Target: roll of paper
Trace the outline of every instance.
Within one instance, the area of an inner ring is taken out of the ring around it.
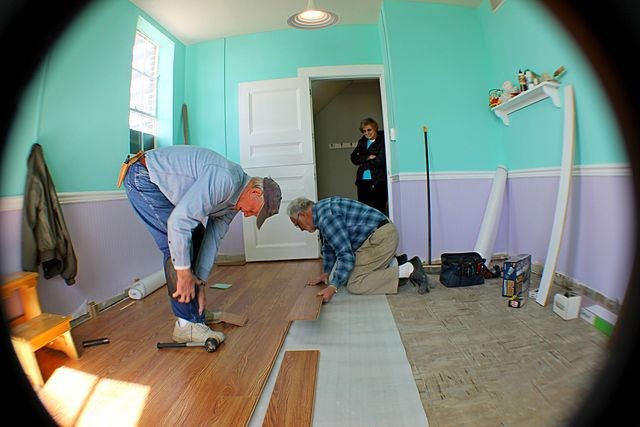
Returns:
[[[131,288],[129,289],[128,294],[131,299],[138,300],[144,298],[153,292],[161,287],[166,284],[165,274],[163,269],[150,275],[135,282]]]
[[[507,169],[503,166],[498,166],[496,172],[478,237],[476,243],[474,250],[476,252],[486,259],[486,264],[489,265],[493,254],[493,249],[499,225],[500,215],[502,211],[503,201],[507,176]]]

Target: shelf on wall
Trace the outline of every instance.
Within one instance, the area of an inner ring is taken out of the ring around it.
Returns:
[[[549,97],[557,108],[560,108],[560,99],[558,91],[560,84],[553,81],[547,81],[541,83],[533,88],[521,93],[505,102],[491,109],[495,114],[502,119],[503,123],[508,126],[509,124],[509,114],[537,102]]]

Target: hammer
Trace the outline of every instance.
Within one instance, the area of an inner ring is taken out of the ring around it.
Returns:
[[[182,343],[170,342],[164,342],[166,343],[158,342],[157,345],[157,349],[170,348],[198,347],[204,347],[206,351],[210,353],[215,352],[218,347],[220,343],[214,338],[209,338],[204,342],[186,342]]]

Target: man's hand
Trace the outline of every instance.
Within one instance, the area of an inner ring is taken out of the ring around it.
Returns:
[[[328,303],[337,292],[337,288],[333,285],[329,285],[324,289],[316,294],[316,295],[324,297],[323,298],[323,302]]]
[[[176,270],[177,276],[177,280],[176,291],[172,294],[172,298],[176,299],[179,303],[189,303],[196,296],[195,287],[196,280],[190,269],[183,269],[179,270]]]
[[[312,277],[308,279],[306,284],[313,286],[328,283],[329,275],[328,273],[323,273],[319,275]]]

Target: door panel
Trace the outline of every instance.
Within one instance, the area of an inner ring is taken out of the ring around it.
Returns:
[[[289,78],[273,80],[241,83],[239,87],[239,133],[241,164],[251,176],[270,176],[280,185],[283,197],[279,214],[266,220],[261,230],[256,230],[255,217],[243,218],[243,229],[246,261],[254,261],[315,258],[319,257],[319,241],[316,233],[303,232],[293,226],[286,213],[286,209],[290,201],[301,196],[313,200],[317,199],[312,128],[311,104],[308,78]]]
[[[245,245],[245,255],[247,261],[281,260],[286,259],[306,259],[319,257],[319,244],[317,232],[313,233],[303,232],[293,225],[286,212],[289,202],[297,197],[304,196],[312,200],[316,200],[316,191],[313,165],[298,165],[294,166],[283,166],[276,168],[246,168],[246,172],[252,176],[270,176],[280,185],[282,192],[282,200],[279,214],[273,216],[266,220],[260,230],[256,229],[256,217],[243,218],[243,230]]]
[[[243,167],[263,167],[273,165],[312,164],[314,160],[311,124],[311,105],[308,79],[300,78],[291,78],[264,81],[239,83],[239,128],[241,140],[240,154]]]

